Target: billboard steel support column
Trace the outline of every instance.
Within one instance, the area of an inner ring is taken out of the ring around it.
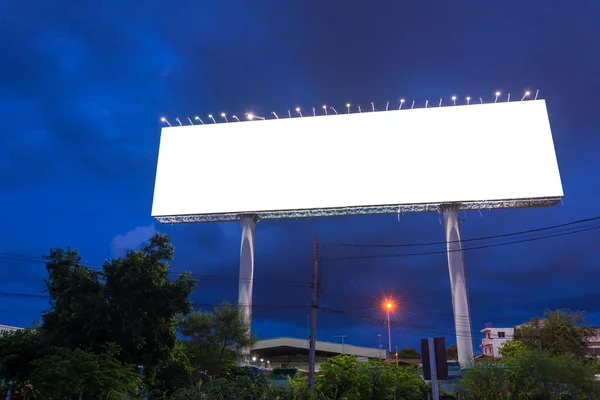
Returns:
[[[458,356],[458,360],[462,368],[471,366],[474,362],[474,354],[471,327],[471,321],[469,304],[461,239],[458,213],[460,206],[459,204],[445,204],[439,207],[443,215],[447,246],[448,265],[449,269],[456,337]]]
[[[240,254],[239,289],[238,296],[238,304],[242,311],[250,333],[252,317],[253,276],[254,268],[254,244],[255,228],[258,218],[255,214],[245,215],[240,216],[242,231]],[[244,349],[245,358],[249,357],[250,349]],[[249,360],[243,360],[246,365]]]

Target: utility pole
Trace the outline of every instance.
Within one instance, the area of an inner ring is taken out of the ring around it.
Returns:
[[[540,358],[543,378],[544,384],[544,399],[549,399],[549,393],[546,372],[542,341],[540,331],[539,320],[536,316],[535,320],[535,324],[536,334],[540,354]]]
[[[379,340],[379,358],[381,362],[382,356],[382,334],[378,334]]]
[[[312,284],[311,316],[309,351],[309,371],[308,384],[310,392],[314,390],[315,361],[316,345],[316,320],[318,303],[319,281],[318,273],[319,263],[319,250],[318,237],[314,236],[314,254],[313,261]]]
[[[339,338],[341,338],[342,352],[342,354],[345,354],[344,339],[344,338],[348,336],[346,335],[339,335],[334,337]]]

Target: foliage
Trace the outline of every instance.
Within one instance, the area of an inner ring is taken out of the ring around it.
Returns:
[[[155,234],[146,246],[138,251],[128,251],[125,256],[105,262],[102,271],[96,271],[81,265],[81,259],[76,250],[52,249],[46,263],[49,276],[46,282],[50,299],[50,308],[44,313],[42,327],[50,345],[74,350],[79,348],[100,353],[106,343],[115,343],[120,347],[119,359],[126,363],[144,366],[147,375],[151,377],[160,363],[167,360],[176,343],[175,326],[175,315],[192,311],[188,298],[196,282],[187,274],[181,274],[173,283],[169,277],[170,268],[167,261],[172,260],[174,249],[166,235]]]
[[[402,399],[407,400],[417,400],[427,398],[429,390],[427,384],[423,381],[414,367],[400,367],[392,364],[384,368],[377,368],[371,371],[371,375],[373,390],[372,400]]]
[[[495,361],[484,363],[477,363],[471,368],[464,371],[464,376],[460,381],[461,386],[466,390],[463,397],[467,399],[488,399],[492,400],[499,399],[505,399],[509,398],[510,388],[510,376],[508,370],[500,367]]]
[[[521,342],[509,341],[502,350],[502,363],[506,368],[498,368],[500,362],[495,362],[484,364],[477,364],[470,370],[465,371],[460,383],[464,390],[463,396],[468,399],[478,399],[482,398],[495,399],[518,399],[543,398],[546,394],[552,398],[560,399],[599,398],[600,394],[600,384],[595,381],[593,364],[572,354],[553,354],[549,352],[540,353],[538,349],[534,349]]]
[[[327,398],[335,399],[352,398],[350,399],[359,398],[371,399],[373,394],[372,382],[370,378],[369,367],[366,363],[358,363],[356,357],[348,355],[341,355],[329,359],[321,365],[321,372],[323,376],[318,382],[316,386],[317,391],[323,394]]]
[[[456,344],[452,344],[449,348],[446,349],[446,356],[447,360],[458,360],[458,353],[457,346]]]
[[[416,400],[427,398],[428,391],[427,384],[423,381],[414,367],[400,367],[392,364],[385,366],[359,363],[356,357],[347,355],[341,355],[329,359],[321,365],[321,377],[316,383],[315,390],[318,398],[331,399],[356,399],[354,398],[381,400],[397,398],[396,399]],[[295,382],[295,387],[299,390],[301,385]]]
[[[215,308],[213,312],[194,312],[179,319],[178,324],[181,334],[190,339],[183,342],[195,374],[195,380],[201,379],[205,381],[214,378],[221,378],[228,375],[235,368],[242,355],[243,350],[252,346],[255,339],[249,335],[249,327],[240,308],[228,303],[224,303]]]
[[[37,393],[43,398],[67,399],[80,393],[84,393],[90,397],[103,397],[110,391],[125,393],[132,393],[137,390],[139,382],[139,373],[135,367],[123,364],[116,359],[119,350],[115,345],[109,345],[103,353],[97,354],[79,349],[73,350],[62,348],[56,348],[51,356],[42,358],[34,362],[36,368],[31,377],[31,381]]]
[[[5,331],[0,333],[0,376],[6,380],[14,382],[14,388],[18,390],[26,386],[36,366],[32,364],[44,354],[44,344],[39,330],[30,328],[27,329],[10,332]]]
[[[170,267],[166,261],[173,260],[174,249],[167,236],[156,233],[150,240],[149,244],[138,251],[128,251],[124,257],[105,263],[103,275],[105,279],[104,293],[108,302],[110,313],[108,342],[118,343],[122,350],[124,361],[138,365],[143,365],[146,375],[163,361],[167,360],[176,343],[175,326],[175,316],[180,313],[187,314],[192,310],[191,302],[187,299],[192,292],[196,282],[188,273],[180,274],[173,283],[169,278]]]
[[[44,335],[53,346],[63,347],[73,349],[80,347],[88,349],[100,349],[105,342],[106,335],[107,307],[106,300],[102,293],[103,284],[100,280],[99,272],[83,266],[78,251],[69,248],[65,249],[51,249],[49,256],[44,256],[48,273],[48,277],[45,282],[50,299],[50,308],[43,313],[41,326]]]
[[[398,356],[399,358],[408,359],[420,359],[422,355],[418,352],[416,348],[403,348],[398,352]]]
[[[199,398],[207,400],[248,400],[252,399],[277,400],[292,399],[291,389],[273,384],[266,376],[251,377],[247,375],[238,375],[228,379],[224,378],[215,379],[204,384],[199,384],[192,388],[179,391],[173,396],[173,400]]]
[[[586,356],[588,343],[589,338],[597,334],[596,330],[590,327],[585,325],[586,320],[585,313],[579,311],[573,312],[562,310],[551,311],[547,310],[544,319],[538,321],[535,319],[523,325],[515,330],[515,340],[521,341],[522,343],[531,348],[538,348],[540,339],[545,351],[555,355],[566,354],[572,354],[578,357],[582,358]],[[536,320],[538,327],[536,329]]]

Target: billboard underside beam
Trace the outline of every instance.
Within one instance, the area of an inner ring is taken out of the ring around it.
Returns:
[[[428,204],[394,205],[378,206],[371,206],[298,210],[256,212],[252,214],[261,220],[274,219],[320,217],[383,214],[397,214],[413,212],[440,212],[440,203],[430,203]],[[557,204],[562,198],[558,197],[491,201],[474,201],[459,203],[457,211],[484,210],[512,208],[550,207]],[[168,224],[191,223],[221,222],[242,220],[240,214],[229,213],[223,214],[182,215],[174,216],[154,216],[159,222]]]

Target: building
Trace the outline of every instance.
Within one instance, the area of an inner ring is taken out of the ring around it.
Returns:
[[[595,327],[597,334],[589,339],[588,342],[589,355],[593,357],[600,357],[600,327]]]
[[[305,339],[283,337],[257,341],[253,347],[251,353],[251,361],[252,365],[271,368],[278,367],[295,367],[304,370],[308,370],[309,341]],[[374,348],[361,347],[352,345],[318,341],[316,342],[315,370],[319,370],[321,364],[331,357],[343,354],[354,355],[358,357],[359,361],[365,362],[375,359],[385,359],[387,354],[385,350]]]
[[[481,332],[485,334],[481,344],[482,354],[485,357],[501,358],[500,350],[508,340],[512,339],[514,335],[514,328],[494,328],[491,323],[486,323],[486,327]]]
[[[4,325],[0,325],[0,333],[3,332],[11,332],[23,329],[23,328],[16,327],[12,326]]]

